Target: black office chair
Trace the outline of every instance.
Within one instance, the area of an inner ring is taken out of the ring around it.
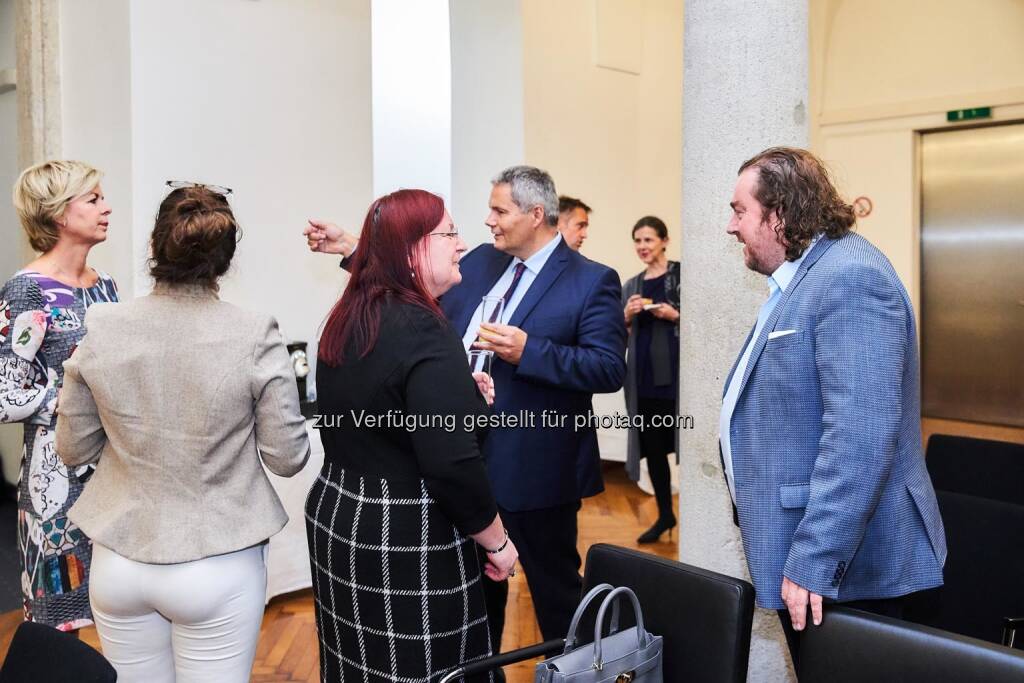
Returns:
[[[73,636],[44,625],[32,622],[23,622],[15,632],[0,672],[0,683],[22,683],[29,681],[36,683],[114,683],[117,679],[116,671],[99,652]]]
[[[634,550],[606,544],[595,544],[588,550],[583,591],[601,583],[629,587],[636,593],[642,608],[646,630],[664,637],[663,670],[665,681],[740,683],[746,682],[754,604],[754,590],[749,582]],[[564,646],[564,640],[556,640],[481,660],[467,665],[444,680],[455,680],[460,676],[480,673],[513,663],[560,652]],[[630,610],[623,609],[620,627],[624,629],[634,625]],[[594,615],[590,615],[578,631],[582,634],[592,633]]]
[[[799,670],[799,683],[860,683],[864,681],[890,681],[896,683],[961,683],[965,681],[984,681],[988,683],[1019,682],[1024,680],[1024,653],[999,645],[924,626],[839,606],[827,607],[821,626],[807,628],[801,635]]]
[[[945,435],[933,435],[929,440],[926,460],[946,532],[948,556],[944,571],[944,585],[937,589],[911,595],[907,599],[903,617],[911,621],[995,643],[1002,643],[1024,649],[1024,639],[1014,637],[1014,629],[1020,625],[1024,614],[1024,459],[1024,445]]]
[[[938,490],[936,494],[946,533],[948,552],[942,587],[909,596],[906,601],[904,617],[911,621],[995,643],[1004,642],[1005,619],[1024,615],[1024,507],[969,495]]]
[[[958,436],[936,434],[929,437],[926,452],[926,464],[935,489],[974,496],[1024,506],[1024,444],[1020,444]]]

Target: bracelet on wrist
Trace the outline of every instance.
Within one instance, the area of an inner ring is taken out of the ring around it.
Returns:
[[[509,542],[509,535],[507,529],[504,532],[504,542],[496,549],[492,550],[485,547],[486,552],[490,554],[497,554],[503,551],[507,546]]]

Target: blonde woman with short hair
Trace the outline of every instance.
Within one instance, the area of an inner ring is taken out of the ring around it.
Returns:
[[[100,184],[102,172],[77,161],[48,161],[26,169],[14,185],[13,204],[31,245],[41,255],[8,280],[0,291],[0,422],[24,423],[24,454],[18,490],[18,536],[22,566],[25,618],[69,632],[93,623],[87,585],[92,552],[91,541],[67,518],[67,511],[78,498],[93,470],[91,465],[67,468],[55,450],[55,431],[64,363],[85,334],[85,309],[96,303],[118,301],[117,286],[109,276],[88,266],[89,250],[106,239],[111,211]]]

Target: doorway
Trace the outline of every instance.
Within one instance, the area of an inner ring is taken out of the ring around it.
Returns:
[[[922,227],[921,232],[921,280],[922,416],[1024,428],[1024,190],[1024,123],[926,133],[921,138]]]

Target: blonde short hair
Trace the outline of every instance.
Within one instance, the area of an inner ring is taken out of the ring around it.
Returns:
[[[89,193],[98,185],[103,175],[100,171],[82,162],[67,160],[51,160],[30,167],[23,171],[14,185],[13,202],[21,224],[34,250],[45,253],[55,246],[59,238],[58,220],[72,201]]]

